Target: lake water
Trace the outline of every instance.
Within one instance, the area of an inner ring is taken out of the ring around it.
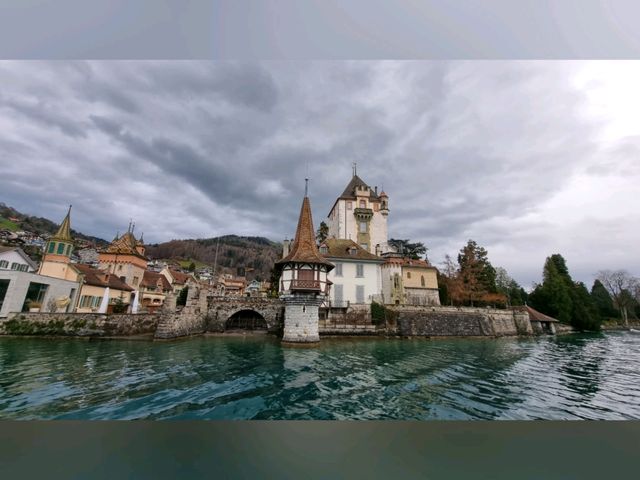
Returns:
[[[199,337],[170,342],[26,338],[0,338],[0,419],[464,419],[640,419],[640,335],[625,331],[597,334],[534,338],[424,340],[323,338],[319,348],[282,347],[277,339],[269,336],[225,337]]]

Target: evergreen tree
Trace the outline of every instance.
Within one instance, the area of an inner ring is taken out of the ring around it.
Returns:
[[[326,240],[328,236],[329,232],[329,228],[327,224],[323,221],[320,224],[316,233],[316,240],[318,244],[320,244]]]
[[[543,273],[543,283],[537,286],[528,298],[532,307],[547,315],[555,318],[564,323],[571,323],[572,306],[571,293],[570,287],[562,276],[558,271],[556,264],[549,256],[545,262]]]
[[[185,286],[184,288],[180,290],[179,294],[176,300],[176,305],[179,306],[185,306],[186,304],[188,292],[188,286]]]
[[[407,239],[390,239],[387,243],[399,252],[412,259],[418,260],[423,254],[426,260],[427,247],[421,242],[416,242],[412,243]]]
[[[619,318],[619,313],[614,306],[613,299],[600,280],[596,279],[592,287],[590,294],[599,315],[604,318]]]
[[[572,312],[571,325],[578,330],[596,331],[600,329],[602,319],[598,313],[595,304],[586,287],[581,281],[574,284],[572,291]]]
[[[487,258],[487,251],[483,247],[479,247],[475,241],[469,240],[466,246],[461,249],[458,255],[459,272],[465,291],[465,295],[472,306],[474,300],[478,300],[488,293],[497,293],[496,280],[496,271]]]

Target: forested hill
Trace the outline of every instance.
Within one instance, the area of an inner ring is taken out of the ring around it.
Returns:
[[[0,203],[0,228],[5,228],[11,231],[22,230],[40,235],[45,233],[52,234],[56,232],[59,227],[59,225],[46,218],[26,215],[3,203]],[[105,246],[108,242],[100,238],[83,234],[73,229],[71,231],[73,239],[81,239],[92,243],[98,247]],[[12,217],[16,221],[10,220]]]
[[[281,258],[282,245],[271,241],[263,237],[245,237],[233,235],[219,237],[219,244],[217,260],[218,271],[225,271],[236,273],[239,267],[245,269],[247,278],[252,279],[268,280],[273,263]],[[146,245],[146,255],[152,259],[176,259],[180,258],[194,260],[213,267],[216,262],[216,246],[218,238],[211,238],[207,239],[185,240],[172,240],[165,243]]]

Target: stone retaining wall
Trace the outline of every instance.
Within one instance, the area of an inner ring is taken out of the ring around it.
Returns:
[[[391,326],[398,335],[405,336],[503,336],[532,335],[533,331],[527,313],[508,310],[441,307],[396,307],[390,309],[394,317]]]
[[[150,314],[112,314],[108,315],[92,313],[19,313],[8,319],[0,321],[0,334],[9,335],[37,335],[94,337],[127,336],[146,334],[153,334],[156,330],[160,319],[160,315]]]

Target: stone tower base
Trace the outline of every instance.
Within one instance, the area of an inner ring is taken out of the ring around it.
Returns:
[[[286,295],[281,297],[285,304],[284,333],[281,341],[291,343],[316,343],[320,341],[318,324],[319,316],[318,309],[324,300],[324,295]]]

